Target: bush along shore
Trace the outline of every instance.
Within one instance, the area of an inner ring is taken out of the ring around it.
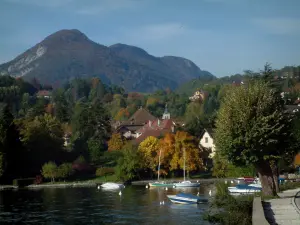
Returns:
[[[252,208],[253,200],[254,196],[233,196],[228,193],[228,185],[223,183],[216,183],[216,193],[215,197],[211,203],[210,202],[210,207],[208,211],[204,215],[204,219],[208,221],[213,224],[232,225],[252,225]]]

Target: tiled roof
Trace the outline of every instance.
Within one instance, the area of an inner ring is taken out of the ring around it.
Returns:
[[[141,134],[138,138],[137,138],[132,141],[136,144],[140,144],[143,141],[148,137],[150,136],[157,137],[161,136],[166,133],[167,133],[167,131],[161,130],[156,130],[150,129],[152,130],[147,130]]]
[[[174,125],[172,119],[160,120],[156,119],[158,120],[150,121],[141,128],[135,132],[137,133],[141,133],[141,134],[138,138],[134,140],[136,144],[138,144],[150,136],[158,137],[165,134],[166,133],[172,132],[172,128]],[[151,125],[150,127],[150,123],[151,121]]]
[[[40,90],[39,92],[38,90],[37,96],[50,96],[51,94],[51,92],[47,90]]]
[[[154,120],[157,118],[155,117],[149,112],[146,109],[142,108],[141,108],[139,109],[129,118],[127,122],[134,122],[136,124],[143,124],[150,120]]]
[[[140,133],[146,132],[144,131],[146,130],[167,130],[171,131],[173,124],[173,123],[171,119],[161,120],[162,119],[158,119],[151,121],[151,120],[141,128],[135,132]],[[151,126],[150,124],[151,122]]]

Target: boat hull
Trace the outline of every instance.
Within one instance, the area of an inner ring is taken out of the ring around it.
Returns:
[[[173,187],[173,184],[167,183],[149,183],[149,186],[152,187]]]
[[[261,189],[259,188],[254,188],[242,189],[234,187],[228,187],[228,191],[231,193],[233,193],[238,194],[236,193],[245,194],[249,194],[261,192]]]
[[[200,187],[200,183],[174,183],[173,185],[176,187]]]
[[[179,204],[197,204],[204,203],[208,202],[208,200],[204,198],[202,198],[195,196],[187,194],[180,194],[176,195],[167,195],[171,202]]]
[[[124,188],[124,185],[123,184],[113,183],[105,183],[101,185],[101,188],[106,189],[117,189]]]

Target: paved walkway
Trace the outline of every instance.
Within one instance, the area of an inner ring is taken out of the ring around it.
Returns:
[[[300,187],[299,189],[289,190],[283,192],[278,194],[281,198],[275,199],[267,200],[263,202],[263,205],[265,213],[266,218],[271,225],[300,225]]]

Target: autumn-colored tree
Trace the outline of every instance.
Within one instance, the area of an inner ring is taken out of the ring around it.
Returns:
[[[298,153],[295,157],[294,161],[294,165],[297,167],[300,166],[300,153]]]
[[[147,100],[146,104],[147,108],[148,106],[157,104],[159,101],[158,99],[153,97],[149,97]]]
[[[53,104],[49,103],[49,105],[48,103],[45,109],[45,112],[51,115],[55,114],[54,113],[54,108]]]
[[[161,155],[161,173],[163,174],[167,174],[170,169],[170,163],[172,159],[173,155],[175,151],[175,135],[171,133],[167,133],[161,140],[160,138],[159,147],[162,152]]]
[[[183,169],[184,163],[184,150],[185,152],[185,168],[187,172],[188,173],[195,170],[202,169],[204,168],[202,157],[202,150],[199,149],[195,138],[186,132],[182,131],[177,131],[175,135],[175,147],[174,151],[173,156],[170,163],[171,170],[182,169]]]
[[[121,150],[124,145],[125,145],[125,141],[122,139],[121,134],[117,133],[113,134],[112,135],[112,136],[110,140],[108,142],[108,151]]]
[[[130,114],[126,108],[121,108],[115,117],[115,120],[125,120],[129,118]]]
[[[144,167],[149,168],[153,171],[156,171],[158,163],[159,151],[159,140],[156,138],[152,136],[148,136],[143,142],[141,142],[138,148],[138,150],[141,154],[141,156],[143,159]]]

